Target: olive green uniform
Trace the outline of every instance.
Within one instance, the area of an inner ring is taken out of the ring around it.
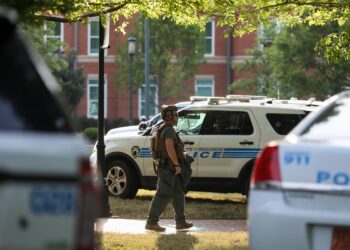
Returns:
[[[180,175],[174,175],[175,171],[173,166],[169,157],[165,153],[164,160],[158,165],[158,174],[157,189],[151,203],[147,220],[147,224],[157,224],[160,216],[165,209],[170,200],[175,212],[175,216],[176,224],[180,224],[185,223],[185,215],[184,210],[185,198]],[[175,145],[180,142],[178,137],[173,127],[171,126],[166,126],[160,133],[160,140],[173,139]]]

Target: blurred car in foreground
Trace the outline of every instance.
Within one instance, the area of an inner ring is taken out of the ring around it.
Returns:
[[[350,249],[350,97],[350,91],[346,91],[329,99],[323,107],[303,120],[286,138],[281,141],[268,145],[262,152],[255,163],[251,181],[251,187],[248,207],[249,217],[248,223],[250,244],[250,249],[299,249],[313,249],[322,250]]]
[[[0,29],[2,33],[0,37],[0,193],[0,249],[94,249],[94,226],[96,211],[98,204],[98,191],[93,183],[94,177],[82,139],[77,137],[57,100],[55,92],[58,89],[52,76],[40,59],[26,46],[15,23],[16,13],[12,10],[0,6]]]

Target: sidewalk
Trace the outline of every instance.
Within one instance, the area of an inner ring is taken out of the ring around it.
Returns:
[[[117,218],[112,218],[105,219],[99,219],[96,223],[95,227],[95,231],[102,232],[124,233],[141,234],[150,232],[144,229],[146,221],[144,220],[123,219]],[[209,231],[224,232],[247,231],[246,220],[188,220],[194,224],[195,226],[185,232],[195,233]],[[174,220],[164,219],[165,220],[160,220],[159,224],[164,227],[166,227],[164,234],[176,234],[175,224]]]

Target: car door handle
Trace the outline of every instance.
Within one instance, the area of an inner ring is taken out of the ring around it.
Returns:
[[[184,141],[183,143],[186,145],[194,145],[194,142],[192,141]]]
[[[252,145],[255,143],[253,141],[249,141],[245,140],[246,141],[241,141],[240,144],[243,145]]]

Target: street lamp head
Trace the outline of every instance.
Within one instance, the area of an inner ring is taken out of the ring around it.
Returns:
[[[135,55],[136,49],[136,38],[131,36],[131,37],[128,38],[128,54],[131,56]]]

